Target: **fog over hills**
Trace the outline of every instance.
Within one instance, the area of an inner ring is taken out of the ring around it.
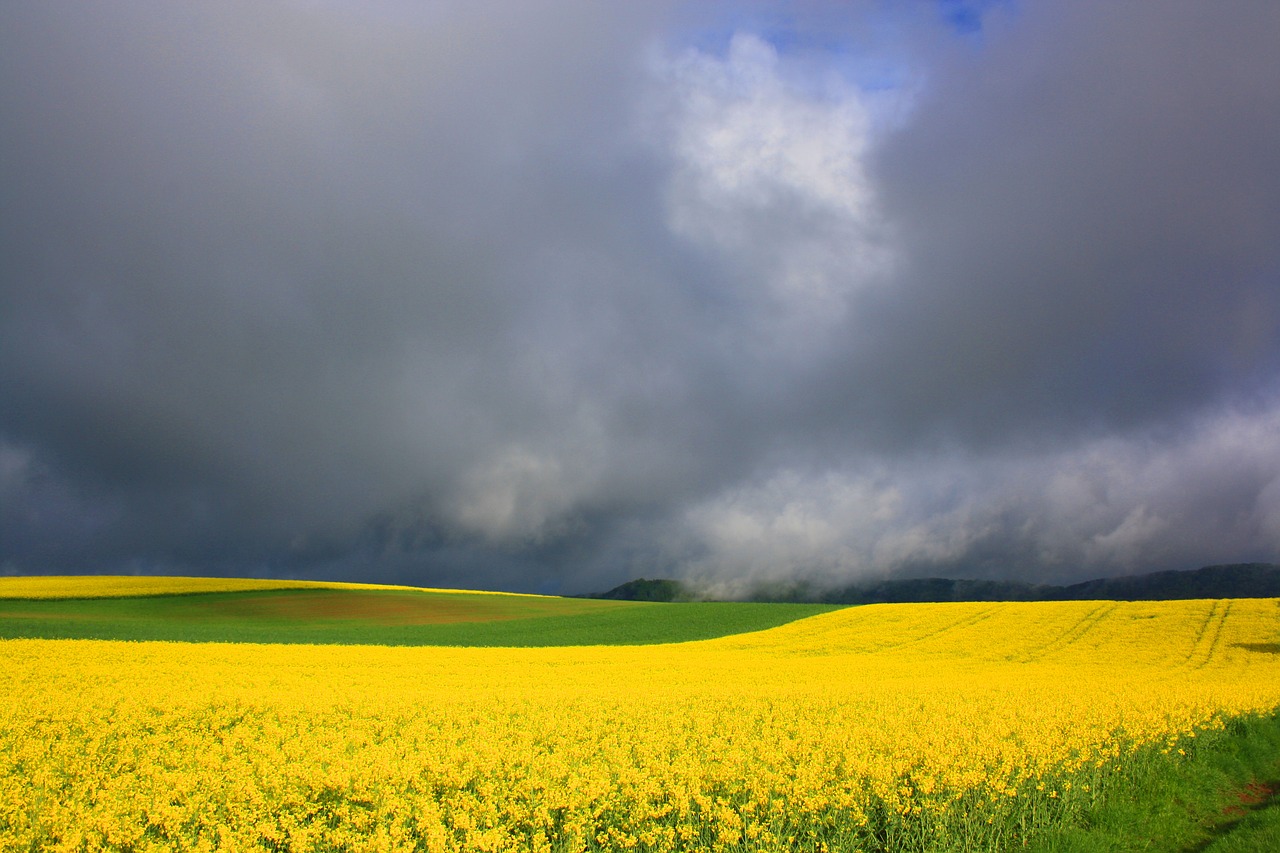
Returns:
[[[659,0],[647,3],[172,0],[0,3],[0,574],[89,572],[293,577],[557,593],[609,588],[635,577],[667,577],[735,591],[800,580],[831,589],[883,578],[951,577],[1047,584],[1218,564],[1280,561],[1280,4],[1266,2],[794,2]]]
[[[1280,565],[1259,563],[1211,566],[1189,571],[1167,571],[1141,575],[1095,579],[1064,586],[1007,581],[936,578],[893,579],[834,588],[799,582],[769,583],[756,586],[737,598],[758,601],[803,602],[846,604],[948,602],[970,601],[1165,600],[1243,598],[1280,598]],[[587,597],[625,600],[673,602],[718,599],[717,591],[670,579],[638,579]]]

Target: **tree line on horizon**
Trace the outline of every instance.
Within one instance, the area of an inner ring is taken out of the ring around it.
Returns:
[[[1234,598],[1280,598],[1280,565],[1268,563],[1244,563],[1209,566],[1194,570],[1164,571],[1132,576],[1100,578],[1067,585],[1035,584],[1014,580],[931,578],[887,579],[828,588],[805,580],[758,584],[743,599],[748,601],[765,602],[847,604],[960,602],[969,601],[1172,600]],[[641,578],[626,582],[605,592],[582,596],[602,599],[665,602],[715,600],[697,585],[678,580]]]

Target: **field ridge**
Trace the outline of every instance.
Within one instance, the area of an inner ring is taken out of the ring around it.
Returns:
[[[835,608],[823,605],[699,602],[680,605],[358,584],[252,581],[241,584],[215,579],[151,579],[55,578],[0,586],[0,638],[87,639],[106,640],[440,646],[526,646],[650,644],[692,641],[761,630]]]

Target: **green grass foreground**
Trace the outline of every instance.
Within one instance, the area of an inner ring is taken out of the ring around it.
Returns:
[[[1027,849],[1041,853],[1093,853],[1097,851],[1168,851],[1172,853],[1257,853],[1280,850],[1280,714],[1229,719],[1224,730],[1205,733],[1187,748],[1186,756],[1150,750],[1128,758],[1101,775],[1095,800],[1087,808],[1037,832]]]
[[[0,599],[0,638],[83,639],[215,642],[532,647],[583,645],[641,645],[698,640],[766,629],[834,609],[831,605],[733,603],[715,602],[669,604],[546,597],[400,591],[285,589],[281,590],[81,599]]]

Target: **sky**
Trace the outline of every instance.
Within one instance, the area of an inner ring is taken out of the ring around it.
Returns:
[[[839,585],[891,577],[947,576],[1053,582],[1280,557],[1280,5],[1268,0],[890,2],[410,2],[406,0],[16,0],[0,4],[0,574],[132,573],[301,577],[554,593],[598,591],[639,576],[685,578],[731,594],[769,580]]]

